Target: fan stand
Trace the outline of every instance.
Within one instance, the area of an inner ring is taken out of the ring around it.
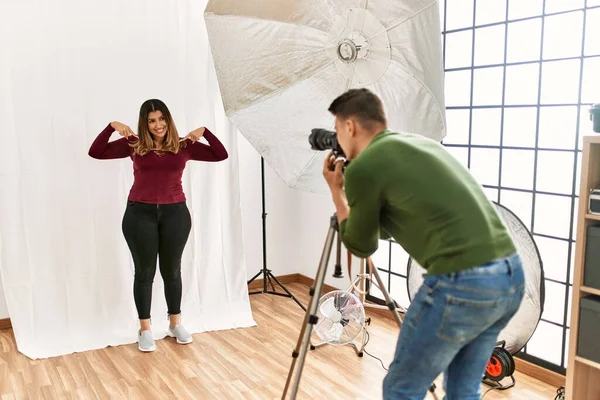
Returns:
[[[305,315],[301,331],[295,348],[292,353],[293,358],[282,397],[285,400],[289,390],[290,391],[289,398],[296,399],[298,389],[311,336],[314,326],[318,321],[317,310],[319,299],[321,295],[324,283],[325,276],[335,236],[339,228],[336,213],[330,219],[330,225],[314,282],[309,291],[310,298],[308,308]],[[374,268],[370,259],[367,259],[367,263],[372,274],[374,275],[385,298],[387,308],[391,311],[399,327],[401,328],[402,322],[396,309],[396,305],[387,291],[376,268]],[[429,390],[432,394],[435,400],[438,400],[435,390],[435,385],[432,385]],[[297,361],[299,363],[298,370],[295,375],[294,372]],[[364,284],[364,278],[359,278],[361,279]]]
[[[362,339],[360,342],[360,348],[358,347],[356,343],[355,344],[356,338],[354,341],[344,344],[345,345],[353,347],[358,357],[363,357],[364,355],[364,349],[366,345],[366,340],[367,336],[366,334],[367,330],[365,326],[364,324],[361,330]],[[316,344],[314,344],[310,343],[310,349],[313,350],[327,344],[327,342],[323,341],[320,342]]]
[[[385,287],[380,287],[378,283],[373,280],[372,275],[365,272],[365,262],[369,263],[372,261],[361,258],[360,261],[360,270],[356,277],[352,282],[346,291],[346,292],[356,294],[364,308],[388,309],[388,306],[384,305],[370,303],[366,302],[366,297],[369,293],[366,289],[366,282],[368,281],[373,285],[379,288],[384,293]],[[355,343],[356,339],[354,341],[345,344],[353,347],[358,357],[363,357],[365,348],[367,343],[367,330],[366,325],[370,323],[370,318],[367,319],[361,330],[362,337],[360,341],[360,347]],[[314,345],[311,340],[310,350],[314,350],[317,348],[327,344],[324,340]],[[400,307],[399,314],[404,314],[405,314],[406,310]],[[399,315],[400,321],[400,325],[402,322],[402,317]],[[370,268],[375,269],[371,262]]]

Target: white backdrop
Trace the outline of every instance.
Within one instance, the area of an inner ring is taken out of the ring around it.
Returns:
[[[139,106],[147,98],[160,98],[170,107],[181,136],[199,126],[208,126],[224,143],[231,158],[218,164],[188,162],[183,184],[194,223],[183,261],[183,322],[191,332],[254,326],[247,293],[240,211],[236,131],[224,118],[202,18],[205,1],[177,0],[110,0],[99,2],[75,0],[2,2],[3,23],[0,27],[0,137],[4,150],[0,163],[0,267],[7,303],[19,350],[31,358],[47,357],[137,341],[138,322],[133,301],[133,265],[121,231],[121,221],[132,180],[131,160],[93,160],[86,153],[97,134],[112,120],[118,120],[136,129]],[[168,323],[162,281],[157,270],[153,296],[153,330],[156,338],[164,337]]]

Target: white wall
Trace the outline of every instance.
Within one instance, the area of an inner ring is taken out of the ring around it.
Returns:
[[[330,194],[319,194],[294,190],[285,186],[280,189],[294,205],[287,210],[287,214],[293,214],[296,218],[289,224],[289,230],[293,232],[293,242],[289,243],[294,260],[289,259],[292,265],[291,269],[295,272],[314,278],[317,272],[319,262],[324,249],[327,234],[329,229],[331,217],[335,211]],[[326,275],[325,283],[340,288],[345,288],[349,283],[347,276],[346,251],[343,245],[341,257],[344,279],[333,278],[336,253],[336,244],[334,240]],[[354,258],[353,265],[353,273],[359,269],[358,261]]]
[[[294,273],[299,273],[315,279],[321,256],[323,252],[331,218],[335,210],[330,194],[318,194],[289,188],[271,169],[267,167],[266,191],[267,205],[267,262],[268,266],[276,276]],[[342,245],[342,256],[343,278],[333,278],[336,253],[335,241],[331,251],[329,265],[327,269],[325,283],[338,288],[346,288],[350,282],[347,276],[347,269],[345,249]],[[353,258],[353,276],[359,267],[358,259]],[[250,228],[246,225],[244,229],[247,234]],[[249,259],[251,255],[247,247],[247,252]],[[242,195],[247,195],[249,191],[245,191]]]
[[[316,273],[328,230],[330,217],[334,211],[330,196],[299,191],[288,187],[266,163],[265,165],[266,232],[267,266],[277,276],[298,273],[313,277]],[[262,217],[260,157],[243,136],[239,135],[241,202],[248,277],[249,279],[262,269]],[[328,270],[328,277],[333,274],[335,251],[334,247],[331,257],[331,266]],[[328,278],[325,282],[338,287],[340,279]],[[345,280],[342,286],[347,285]]]
[[[0,319],[8,318],[9,315],[5,298],[5,295],[1,278],[0,276]]]
[[[9,314],[6,301],[6,297],[3,286],[1,270],[0,271],[0,319],[3,319],[8,318]],[[2,251],[2,243],[0,240],[0,255]]]

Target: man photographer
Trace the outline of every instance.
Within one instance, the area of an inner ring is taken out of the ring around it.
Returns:
[[[481,380],[499,334],[517,311],[524,294],[524,272],[514,244],[506,228],[480,186],[467,170],[439,143],[418,134],[394,132],[388,129],[382,101],[368,89],[352,89],[335,99],[328,109],[334,115],[337,139],[349,162],[345,170],[332,153],[325,160],[323,174],[331,190],[339,225],[339,233],[346,248],[358,257],[367,258],[377,250],[379,238],[393,238],[427,271],[424,282],[406,313],[399,337],[394,357],[383,383],[383,399],[423,399],[432,383],[443,371],[446,399],[480,399]]]

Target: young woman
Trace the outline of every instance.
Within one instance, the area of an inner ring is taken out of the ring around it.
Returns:
[[[130,192],[122,223],[122,231],[132,255],[135,267],[134,286],[134,298],[140,322],[138,337],[139,349],[145,352],[154,351],[156,347],[151,333],[150,318],[152,287],[158,257],[170,322],[169,336],[177,338],[178,344],[192,343],[192,337],[181,324],[180,307],[182,294],[181,259],[191,228],[191,216],[187,207],[181,180],[187,160],[218,162],[226,159],[229,155],[221,142],[205,126],[194,130],[184,138],[180,138],[171,115],[166,105],[161,100],[151,99],[143,103],[140,109],[137,136],[128,126],[116,121],[109,124],[94,141],[88,155],[96,159],[116,159],[130,157],[133,162],[134,182]],[[118,131],[122,138],[109,143],[113,131]],[[209,145],[197,142],[202,136],[208,141]]]

